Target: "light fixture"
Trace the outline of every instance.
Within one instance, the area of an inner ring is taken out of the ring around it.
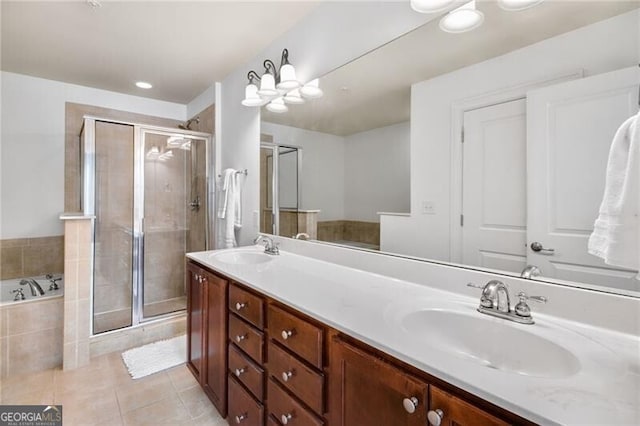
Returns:
[[[149,83],[144,81],[139,81],[134,84],[139,88],[146,89],[150,89],[153,87],[152,84]]]
[[[274,99],[266,105],[267,110],[268,110],[274,113],[284,113],[288,111],[288,107],[285,104],[283,98],[279,97],[281,98],[276,98]]]
[[[264,105],[265,101],[259,96],[258,91],[258,87],[254,81],[260,81],[260,78],[253,70],[248,73],[249,85],[248,83],[245,89],[245,99],[241,103],[245,106],[260,106]]]
[[[501,9],[508,11],[519,11],[527,9],[536,6],[545,0],[498,0],[498,4]]]
[[[289,91],[290,90],[299,88],[301,85],[299,81],[297,81],[296,76],[295,68],[289,63],[288,56],[288,50],[284,49],[282,53],[281,59],[280,76],[280,82],[276,85],[277,89]]]
[[[440,21],[439,26],[443,31],[451,33],[461,33],[473,30],[481,25],[484,20],[484,15],[476,7],[476,0],[473,0],[446,14]]]
[[[150,159],[156,159],[160,155],[160,151],[158,147],[156,146],[152,146],[145,156]]]
[[[452,4],[453,4],[455,0],[411,0],[411,7],[416,11],[422,13],[432,13],[439,12],[444,10]]]
[[[180,147],[186,142],[188,142],[188,140],[182,137],[176,136],[172,136],[167,138],[167,146],[170,147]]]
[[[305,102],[300,93],[299,89],[294,89],[286,94],[283,98],[284,102],[288,104],[304,104]]]
[[[160,160],[167,160],[174,157],[172,150],[168,150],[162,154],[157,158]]]
[[[187,140],[180,146],[180,149],[185,150],[190,150],[191,148],[191,141]]]
[[[323,96],[323,92],[319,87],[319,79],[314,79],[303,86],[300,90],[300,94],[305,98],[313,99],[318,98]]]
[[[269,58],[263,61],[264,72],[261,77],[253,70],[247,74],[248,82],[245,88],[245,98],[241,101],[242,105],[250,107],[265,106],[269,111],[280,113],[288,111],[286,104],[305,104],[305,98],[320,98],[324,93],[318,88],[318,78],[304,85],[297,80],[295,68],[289,61],[289,54],[288,49],[283,49],[279,70]]]

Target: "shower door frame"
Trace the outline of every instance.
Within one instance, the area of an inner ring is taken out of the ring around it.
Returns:
[[[272,235],[280,235],[280,216],[279,193],[279,160],[280,148],[296,150],[297,156],[297,210],[301,210],[302,198],[302,163],[303,147],[289,144],[282,144],[274,142],[260,142],[260,149],[270,149],[272,152],[272,170],[271,174],[272,182],[272,204],[271,208],[272,212]]]
[[[96,156],[95,122],[104,122],[132,126],[134,133],[133,147],[134,151],[133,171],[132,272],[131,325],[94,334],[93,320],[94,290],[94,270],[91,274],[90,289],[90,336],[99,335],[133,327],[153,321],[183,315],[185,310],[177,311],[146,318],[143,316],[144,304],[144,209],[145,194],[144,185],[145,164],[144,137],[146,133],[160,134],[169,137],[189,137],[205,141],[205,205],[207,210],[205,217],[205,250],[209,249],[214,242],[215,198],[212,178],[215,174],[213,168],[215,164],[212,157],[214,150],[212,146],[214,142],[213,135],[202,132],[150,125],[85,115],[81,132],[84,132],[83,146],[84,150],[82,161],[83,167],[82,173],[81,208],[85,215],[95,216],[95,194]],[[96,220],[92,224],[92,249],[91,266],[95,265],[95,232]]]

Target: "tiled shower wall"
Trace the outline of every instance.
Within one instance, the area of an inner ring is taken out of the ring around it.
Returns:
[[[11,239],[0,240],[0,280],[29,277],[48,274],[60,274],[63,272],[64,260],[64,248],[63,236],[53,236],[49,237]]]

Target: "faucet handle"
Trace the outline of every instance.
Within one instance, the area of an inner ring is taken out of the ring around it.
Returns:
[[[524,292],[518,293],[519,301],[514,308],[516,315],[523,317],[531,317],[531,310],[527,303],[527,300],[531,300],[535,301],[539,303],[546,303],[548,299],[543,296],[529,296]]]

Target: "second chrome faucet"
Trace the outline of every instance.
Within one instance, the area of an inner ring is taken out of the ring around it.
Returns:
[[[502,282],[498,280],[491,280],[485,286],[480,286],[469,282],[466,286],[482,289],[482,294],[480,300],[480,304],[478,308],[478,312],[523,324],[535,324],[531,315],[531,311],[526,300],[532,300],[537,302],[546,303],[546,297],[540,296],[529,296],[523,292],[518,293],[519,302],[515,306],[512,311],[511,306],[508,287]]]

